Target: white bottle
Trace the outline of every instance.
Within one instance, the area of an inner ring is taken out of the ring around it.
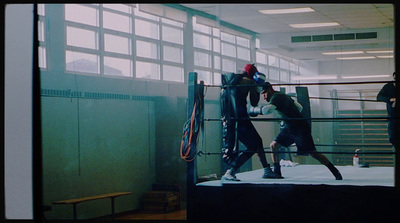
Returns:
[[[357,154],[355,154],[355,156],[353,158],[353,166],[355,167],[359,167],[359,158]]]
[[[355,167],[359,167],[359,158],[357,153],[359,150],[358,148],[356,151],[355,149],[355,154],[353,158],[353,166]]]

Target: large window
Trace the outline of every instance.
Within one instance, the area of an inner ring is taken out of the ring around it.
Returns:
[[[213,50],[214,48],[213,43],[214,43],[213,38],[214,37],[213,32],[218,32],[210,27],[196,22],[196,16],[193,21],[193,39],[194,53],[193,51],[194,57],[194,65],[195,67],[194,71],[198,73],[198,79],[203,80],[205,84],[213,84],[213,74],[212,76],[214,66],[213,65],[214,62],[213,57]]]
[[[259,39],[256,39],[256,64],[259,71],[266,74],[268,81],[275,83],[289,83],[291,76],[299,75],[299,66],[296,61],[288,61],[290,60],[259,50]],[[291,92],[295,88],[289,87]]]
[[[76,74],[85,74],[114,77],[123,77],[178,82],[182,84],[185,80],[185,72],[196,71],[199,75],[199,80],[204,80],[206,84],[221,84],[221,73],[232,72],[240,72],[241,68],[247,63],[254,61],[251,48],[251,35],[245,34],[219,26],[212,26],[195,21],[200,16],[194,16],[192,25],[193,31],[193,36],[184,36],[187,17],[186,12],[163,5],[150,4],[66,4],[64,16],[65,24],[65,65],[66,71]],[[189,71],[185,71],[185,53],[189,48],[189,53],[193,53],[194,66]],[[184,49],[184,38],[193,38],[193,46]],[[45,58],[45,42],[44,39],[39,50],[40,58]],[[46,67],[46,61],[41,60],[41,67]],[[45,27],[44,23],[40,23],[39,27]]]
[[[65,4],[66,35],[66,70],[72,72],[110,76],[133,77],[132,39],[132,5],[114,4],[97,5],[97,4],[88,5],[72,4]]]
[[[99,11],[98,6],[90,5],[66,4],[65,7],[65,16],[66,50],[65,55],[66,71],[82,73],[100,74],[100,65],[99,36],[100,32],[99,23]]]
[[[221,49],[222,71],[223,73],[230,72],[241,72],[241,70],[245,64],[254,62],[251,55],[251,51],[250,44],[251,40],[250,37],[243,37],[236,34],[232,34],[226,31],[221,31]]]
[[[184,56],[183,42],[184,44],[183,35],[183,31],[184,25],[183,23],[164,18],[161,18],[161,29],[162,61],[162,80],[167,81],[184,82]]]
[[[211,25],[203,22],[207,19],[197,15],[193,17],[192,27],[193,31],[192,36],[184,36],[187,14],[183,11],[163,5],[150,4],[64,4],[65,34],[65,72],[103,76],[146,79],[162,81],[169,81],[183,83],[187,72],[194,71],[199,74],[199,80],[204,80],[206,84],[221,84],[221,73],[234,72],[240,72],[245,64],[255,62],[259,70],[267,75],[270,81],[277,82],[289,82],[290,76],[299,74],[299,68],[296,62],[258,50],[260,43],[259,38],[254,39],[256,47],[253,51],[252,35],[218,25]],[[39,67],[47,70],[46,49],[46,28],[45,5],[39,4],[38,10],[39,18],[38,24],[39,30]],[[185,71],[185,53],[192,53],[194,67],[189,70]],[[185,48],[183,42],[193,42],[193,46]],[[193,38],[192,41],[185,41],[185,38]]]
[[[183,33],[184,23],[152,15],[136,9],[135,14],[136,54],[136,78],[142,78],[178,82],[184,82],[184,68],[183,45]]]
[[[103,76],[114,76],[178,82],[184,82],[183,32],[184,23],[156,16],[141,10],[138,5],[126,4],[65,4],[65,55],[66,71],[81,74],[91,74]],[[43,52],[39,48],[39,53]]]
[[[244,37],[230,33],[228,29],[221,30],[220,28],[207,25],[202,23],[208,19],[196,16],[193,21],[193,34],[194,60],[195,72],[199,73],[199,80],[203,80],[207,84],[213,84],[217,85],[221,84],[221,73],[233,72],[235,73],[241,70],[244,65],[251,62],[252,58],[251,56],[250,37]]]

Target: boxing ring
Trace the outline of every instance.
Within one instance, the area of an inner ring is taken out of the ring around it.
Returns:
[[[194,144],[191,152],[196,153],[187,163],[187,221],[192,222],[201,222],[260,221],[264,222],[301,221],[307,221],[312,220],[326,222],[360,221],[377,222],[389,221],[400,222],[400,214],[399,163],[398,159],[394,159],[393,166],[377,166],[355,167],[348,165],[336,166],[343,176],[343,180],[335,180],[327,169],[322,165],[300,164],[293,166],[282,166],[282,173],[285,179],[265,179],[261,178],[264,169],[259,169],[239,172],[235,175],[242,181],[228,181],[215,179],[199,182],[197,171],[197,158],[206,155],[219,155],[219,153],[198,153]],[[204,108],[204,101],[198,99],[204,90],[204,82],[197,82],[197,73],[191,72],[189,76],[188,95],[188,119],[193,118],[195,114],[194,107],[199,106]],[[312,121],[343,121],[343,119],[328,118]],[[204,124],[204,118],[201,113],[197,116],[203,121],[197,124],[201,128]],[[390,154],[394,156],[398,153],[394,149],[393,152],[383,152],[380,154]],[[261,118],[253,121],[270,121],[275,119]],[[365,154],[380,153],[369,149]],[[339,151],[333,154],[347,154]]]
[[[371,186],[394,187],[394,167],[380,167],[358,168],[351,166],[339,166],[337,167],[343,176],[343,180],[338,181],[334,179],[328,169],[321,165],[302,165],[300,164],[293,167],[282,167],[282,174],[284,175],[284,179],[265,179],[261,178],[264,169],[260,169],[236,174],[241,181],[232,181],[214,180],[198,183],[197,186],[204,186],[221,187],[227,184],[283,184],[306,185],[333,185],[338,186],[342,185],[363,186]]]

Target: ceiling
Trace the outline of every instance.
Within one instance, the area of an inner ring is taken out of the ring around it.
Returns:
[[[258,33],[261,44],[261,49],[273,53],[286,57],[301,60],[313,60],[317,61],[332,60],[337,60],[337,56],[327,56],[322,54],[322,52],[329,51],[344,51],[359,50],[363,51],[380,50],[393,50],[394,46],[394,8],[392,4],[182,4],[183,6],[217,16],[221,20],[252,31]],[[372,39],[331,41],[322,41],[302,43],[292,43],[292,36],[322,35],[329,34],[364,33],[366,32],[377,32],[377,37]],[[315,10],[314,12],[290,14],[268,15],[262,14],[257,10],[270,9],[299,8],[299,7],[310,7]],[[316,22],[338,22],[340,26],[320,28],[306,28],[296,29],[289,26],[289,24],[310,23]],[[364,53],[365,54],[356,56],[370,56],[371,54]]]

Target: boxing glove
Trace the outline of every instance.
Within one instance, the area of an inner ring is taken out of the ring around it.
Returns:
[[[266,78],[265,74],[257,72],[256,72],[253,77],[253,80],[255,80],[256,84],[261,85],[265,83],[266,79]],[[257,92],[260,93],[261,93],[263,89],[262,86],[257,86]]]
[[[276,108],[276,106],[272,104],[267,104],[269,105],[262,106],[261,109],[261,114],[266,115],[270,114],[274,112]]]
[[[255,117],[262,113],[261,111],[262,107],[256,107],[250,106],[248,110],[248,114],[252,117]]]

